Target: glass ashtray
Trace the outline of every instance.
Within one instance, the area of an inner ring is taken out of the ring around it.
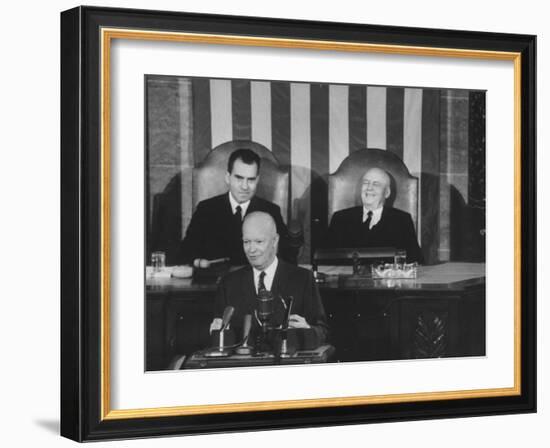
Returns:
[[[415,263],[406,263],[402,265],[398,265],[391,263],[376,264],[371,266],[371,273],[373,278],[378,279],[397,278],[414,279],[417,277],[417,273],[418,263],[414,262]]]

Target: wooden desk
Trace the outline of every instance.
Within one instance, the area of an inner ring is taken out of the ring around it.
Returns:
[[[330,343],[336,348],[335,359],[344,362],[458,356],[479,356],[485,354],[485,265],[476,263],[448,263],[440,265],[419,267],[417,279],[385,279],[355,278],[351,276],[351,267],[320,267],[327,275],[326,283],[318,284],[330,327]],[[216,284],[196,284],[191,279],[151,278],[146,281],[146,348],[147,370],[166,369],[170,360],[175,354],[190,354],[211,345],[208,329],[212,316]]]

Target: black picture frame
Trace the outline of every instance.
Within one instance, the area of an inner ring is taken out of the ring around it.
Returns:
[[[536,63],[536,36],[526,35],[290,20],[92,7],[78,7],[61,13],[61,366],[61,435],[78,441],[304,427],[532,412],[536,411]],[[517,267],[521,285],[518,310],[520,327],[518,393],[514,395],[334,406],[178,415],[156,414],[155,410],[139,414],[123,414],[111,418],[103,373],[105,363],[101,341],[104,322],[102,318],[108,311],[102,272],[104,256],[102,244],[105,230],[102,217],[109,213],[102,195],[104,154],[102,150],[102,63],[101,32],[103,28],[194,33],[313,41],[348,42],[420,48],[491,52],[513,54],[520,74],[519,97],[519,165],[515,184],[520,193],[521,213]]]

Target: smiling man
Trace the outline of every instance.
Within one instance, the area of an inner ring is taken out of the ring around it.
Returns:
[[[392,247],[396,249],[406,250],[408,263],[415,261],[422,263],[424,259],[422,252],[418,244],[412,219],[410,214],[384,204],[391,194],[391,186],[390,177],[387,172],[379,168],[371,168],[365,172],[361,180],[361,197],[362,205],[335,212],[330,222],[327,241],[329,247],[340,248]]]
[[[218,259],[227,257],[232,265],[245,265],[247,261],[243,250],[242,239],[242,221],[247,214],[256,211],[264,211],[273,217],[278,233],[286,244],[287,229],[282,219],[280,210],[278,206],[255,195],[260,175],[260,157],[250,149],[238,149],[229,156],[225,182],[228,187],[228,192],[200,202],[193,215],[185,236],[180,246],[179,255],[177,262],[183,264],[190,264],[206,260]]]
[[[298,330],[301,348],[315,348],[325,342],[328,330],[324,310],[316,284],[310,271],[285,262],[276,256],[279,239],[276,224],[271,215],[264,212],[254,212],[247,215],[244,221],[242,243],[247,259],[250,265],[226,275],[220,283],[216,297],[215,317],[211,325],[211,331],[221,329],[221,317],[226,306],[235,307],[231,325],[238,336],[245,314],[253,314],[257,307],[257,295],[262,290],[270,291],[274,298],[273,325],[280,325],[284,317],[284,309],[279,297],[286,299],[293,298],[291,312],[288,323],[288,328]]]

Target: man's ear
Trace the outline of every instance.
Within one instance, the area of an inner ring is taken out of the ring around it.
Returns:
[[[225,182],[228,186],[230,182],[230,173],[226,171],[225,178]]]
[[[386,189],[386,190],[384,195],[385,199],[389,198],[389,197],[391,193],[391,188],[388,186]]]

